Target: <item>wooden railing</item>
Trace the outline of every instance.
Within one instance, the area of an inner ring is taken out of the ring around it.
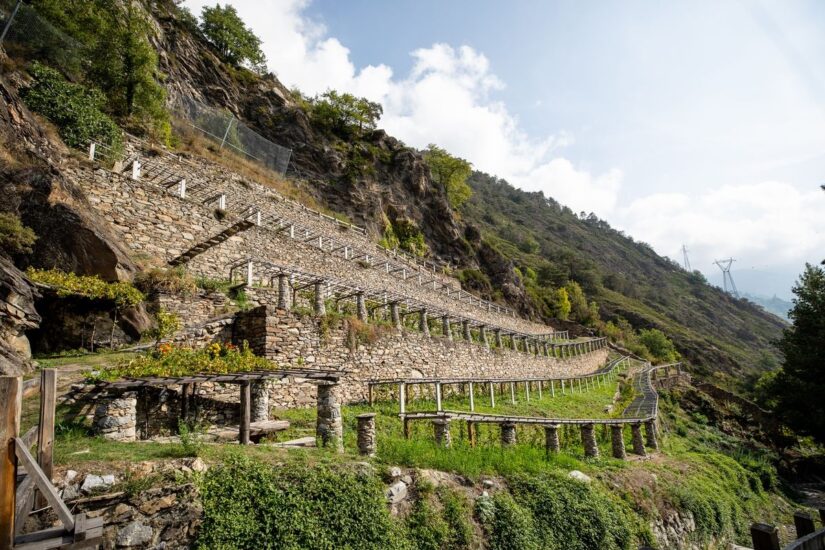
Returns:
[[[797,539],[783,548],[780,545],[777,527],[770,524],[756,523],[751,526],[751,534],[754,550],[825,550],[825,509],[819,509],[819,516],[823,527],[817,530],[812,515],[805,511],[798,511],[794,513],[794,521]]]
[[[81,548],[95,547],[102,536],[102,518],[88,519],[83,514],[73,515],[60,497],[52,482],[55,415],[57,377],[55,369],[43,369],[39,378],[23,381],[20,377],[0,376],[0,471],[0,550],[22,549]],[[62,523],[62,527],[49,529],[23,534],[26,520],[35,507],[39,509],[51,507]],[[20,431],[22,400],[33,395],[40,393],[40,415],[38,423],[21,436]],[[37,444],[36,458],[29,449]]]

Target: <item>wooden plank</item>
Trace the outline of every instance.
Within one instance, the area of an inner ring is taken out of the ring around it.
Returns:
[[[53,478],[53,457],[57,379],[56,369],[42,369],[41,374],[41,383],[40,416],[37,445],[38,463],[46,478],[51,482]],[[39,494],[37,500],[38,508],[46,507],[47,502],[43,495]]]
[[[250,444],[250,431],[251,409],[251,383],[247,382],[241,384],[240,405],[240,415],[239,438],[240,444],[245,445]]]
[[[21,436],[21,438],[27,446],[27,448],[31,448],[37,441],[39,432],[39,426],[34,426],[28,430],[25,434]]]
[[[30,452],[19,438],[15,438],[15,453],[29,475],[33,477],[37,487],[52,507],[67,530],[72,531],[74,528],[74,519],[71,513],[57,493],[56,489],[38,466]]]
[[[15,498],[15,534],[19,534],[22,530],[26,520],[34,505],[35,487],[34,478],[28,474],[18,486]]]
[[[19,377],[2,376],[0,380],[0,550],[11,550],[14,543],[15,515],[15,495],[16,469],[17,463],[15,449],[15,439],[19,435],[22,400],[22,383]]]

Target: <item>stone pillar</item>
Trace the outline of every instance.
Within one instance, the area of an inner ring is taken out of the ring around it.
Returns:
[[[658,450],[658,444],[656,430],[655,420],[649,420],[645,422],[645,428],[646,442],[647,446],[654,450]]]
[[[104,438],[109,440],[133,442],[137,440],[136,428],[137,424],[137,392],[126,392],[116,397],[100,401],[95,408],[94,419],[95,431]]]
[[[265,421],[269,420],[269,385],[266,380],[260,380],[251,382],[251,422]]]
[[[486,329],[486,326],[482,325],[479,330],[480,330],[480,336],[483,346],[489,349],[490,347]]]
[[[323,281],[318,281],[314,283],[314,314],[317,316],[322,316],[326,314],[324,295],[323,291],[324,289],[324,285]]]
[[[613,457],[622,460],[626,459],[626,455],[623,434],[623,425],[611,425],[611,440]]]
[[[445,447],[451,447],[450,418],[440,418],[433,420],[433,425],[435,440],[438,445]]]
[[[462,323],[463,332],[463,336],[466,341],[470,341],[473,339],[472,338],[469,321],[467,320],[463,320]]]
[[[343,452],[343,429],[340,404],[336,395],[339,384],[331,383],[325,383],[317,385],[317,411],[316,436],[320,441],[321,446],[333,446],[337,452]]]
[[[367,322],[368,315],[365,300],[364,293],[359,291],[356,295],[356,304],[357,318],[363,322]]]
[[[290,308],[290,292],[288,275],[282,273],[278,275],[278,308],[286,310]]]
[[[596,441],[594,425],[592,424],[584,424],[580,426],[581,434],[584,450],[585,457],[591,458],[595,458],[599,456],[599,449]]]
[[[365,413],[357,416],[357,443],[359,454],[366,456],[375,456],[377,447],[376,442],[376,428],[375,419],[376,413]]]
[[[559,425],[553,424],[544,426],[545,434],[546,452],[548,455],[558,453],[560,449],[559,433],[558,432]]]
[[[516,444],[516,425],[513,423],[503,423],[500,425],[501,433],[501,444],[506,447],[511,446]]]
[[[543,354],[544,356],[548,356],[550,355],[549,350],[549,346],[547,341],[545,340],[543,343]]]
[[[633,453],[642,456],[646,456],[646,452],[642,435],[641,424],[637,423],[631,424],[632,436],[632,441]]]
[[[496,345],[499,349],[503,349],[503,345],[502,334],[501,329],[496,329],[495,332],[495,341]]]
[[[423,335],[428,338],[430,337],[430,333],[428,319],[428,314],[426,309],[421,309],[419,316],[419,328]]]
[[[402,327],[399,306],[398,302],[391,302],[390,305],[391,318],[392,324],[394,328],[400,330]]]
[[[449,317],[445,315],[442,318],[442,331],[443,335],[448,341],[452,341],[453,337]]]

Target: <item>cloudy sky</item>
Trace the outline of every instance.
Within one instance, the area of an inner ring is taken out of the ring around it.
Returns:
[[[270,69],[286,84],[312,96],[329,88],[350,91],[384,104],[381,126],[407,143],[421,148],[433,142],[526,190],[541,190],[577,211],[592,212],[672,258],[681,260],[681,244],[688,246],[692,266],[718,281],[714,258],[736,257],[735,275],[741,290],[785,296],[805,261],[820,262],[825,256],[825,173],[825,3],[815,0],[745,0],[673,2],[632,1],[556,2],[521,0],[506,3],[489,0],[428,0],[381,2],[370,0],[232,0],[233,4],[262,40]],[[185,0],[194,13],[213,1]]]

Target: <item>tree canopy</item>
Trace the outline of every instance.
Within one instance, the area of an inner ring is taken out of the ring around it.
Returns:
[[[320,126],[345,139],[354,134],[359,134],[366,130],[374,130],[377,123],[383,113],[383,108],[379,103],[370,101],[365,98],[361,98],[349,93],[340,93],[334,90],[330,90],[313,99],[311,103],[311,116],[313,121]]]
[[[825,443],[825,402],[822,398],[825,387],[825,309],[825,268],[808,264],[794,288],[794,305],[789,315],[793,325],[785,330],[777,346],[784,357],[781,370],[777,373],[771,386],[776,399],[775,412],[800,433],[812,436],[821,443]]]
[[[456,209],[462,205],[472,194],[472,190],[467,181],[472,172],[472,165],[467,161],[449,154],[445,149],[439,147],[434,144],[430,144],[424,156],[435,182],[444,186],[451,206]]]
[[[223,7],[218,3],[213,7],[205,6],[202,11],[200,28],[204,35],[217,49],[222,58],[229,63],[236,65],[245,65],[259,73],[266,73],[266,58],[261,49],[261,41],[242,20],[234,7],[228,4]]]

